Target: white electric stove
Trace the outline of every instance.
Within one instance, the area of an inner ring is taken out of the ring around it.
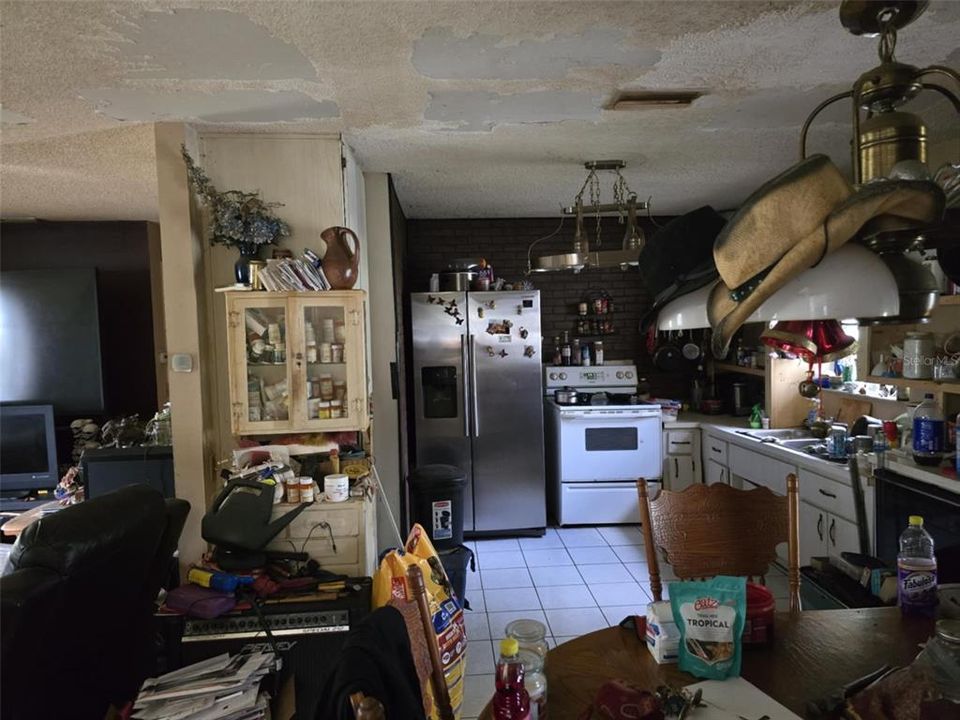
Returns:
[[[641,403],[636,399],[637,371],[633,365],[612,364],[592,367],[568,366],[544,366],[545,413],[548,501],[555,520],[561,525],[639,523],[639,514],[636,481],[640,477],[658,484],[662,476],[662,419],[659,405]],[[582,399],[577,405],[560,405],[554,398],[555,391],[567,387],[574,388]]]

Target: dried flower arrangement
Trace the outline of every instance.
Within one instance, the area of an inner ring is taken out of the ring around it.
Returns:
[[[221,192],[216,190],[209,178],[193,160],[183,145],[181,151],[187,168],[189,184],[193,190],[210,210],[211,217],[208,232],[211,244],[221,244],[238,248],[243,255],[255,255],[261,246],[268,244],[276,244],[280,238],[290,236],[289,225],[275,215],[272,208],[281,207],[282,203],[267,203],[260,198],[259,193],[251,193],[235,190]]]

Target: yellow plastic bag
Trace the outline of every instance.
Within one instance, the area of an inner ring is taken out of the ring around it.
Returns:
[[[394,599],[415,603],[415,599],[409,588],[406,573],[408,566],[418,565],[423,576],[436,640],[455,718],[460,719],[464,684],[466,657],[466,635],[461,600],[456,597],[439,557],[426,532],[418,523],[411,530],[403,551],[395,550],[384,556],[374,577],[373,588],[373,606],[378,609]],[[439,720],[439,715],[429,682],[423,688],[425,709],[430,720]]]

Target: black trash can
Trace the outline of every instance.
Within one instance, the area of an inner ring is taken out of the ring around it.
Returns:
[[[463,495],[466,479],[462,470],[452,465],[433,464],[420,467],[413,470],[408,479],[410,489],[413,521],[423,526],[438,551],[451,550],[463,545]]]
[[[438,551],[438,555],[452,587],[463,609],[470,609],[469,603],[465,595],[466,578],[468,563],[471,571],[476,571],[473,551],[462,545],[450,550]]]

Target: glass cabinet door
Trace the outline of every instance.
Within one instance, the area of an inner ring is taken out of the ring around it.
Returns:
[[[363,293],[358,291],[330,291],[324,293],[298,297],[294,305],[297,325],[294,369],[295,375],[294,405],[292,409],[295,425],[299,428],[318,431],[366,428],[366,408],[358,399],[364,396],[365,358],[363,342]]]
[[[231,411],[234,432],[251,434],[284,431],[291,429],[292,380],[289,362],[291,330],[286,299],[249,296],[232,299],[228,316],[229,320],[232,406]]]

